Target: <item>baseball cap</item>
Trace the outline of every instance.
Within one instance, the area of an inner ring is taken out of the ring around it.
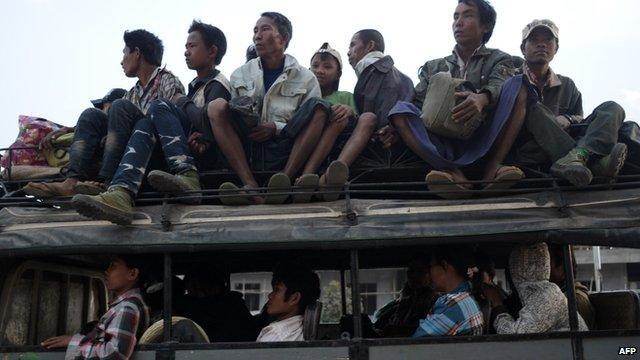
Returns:
[[[103,98],[99,99],[91,100],[91,102],[94,106],[94,107],[98,108],[102,107],[105,103],[109,103],[122,98],[126,94],[126,90],[121,88],[114,88],[109,91]]]
[[[343,66],[341,57],[340,53],[336,50],[330,47],[328,43],[326,42],[314,53],[314,57],[316,54],[323,53],[328,53],[334,57],[338,62],[341,70]]]
[[[559,30],[555,23],[548,19],[544,19],[540,20],[534,20],[525,27],[522,32],[522,40],[525,41],[531,34],[535,29],[540,28],[546,28],[552,33],[555,38],[559,40]]]

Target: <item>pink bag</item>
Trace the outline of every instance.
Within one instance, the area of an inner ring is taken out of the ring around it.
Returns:
[[[47,161],[41,151],[37,147],[47,134],[53,131],[60,129],[62,126],[53,122],[40,118],[22,115],[19,115],[19,133],[16,140],[9,148],[14,149],[24,147],[35,147],[32,149],[24,149],[12,150],[10,157],[8,149],[3,156],[0,165],[5,168],[10,165],[27,165],[48,166]]]

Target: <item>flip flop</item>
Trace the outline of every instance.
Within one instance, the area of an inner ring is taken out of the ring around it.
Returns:
[[[106,191],[107,189],[104,184],[97,185],[95,182],[82,181],[77,183],[74,187],[74,191],[78,194],[82,194],[87,195],[94,196]]]
[[[31,195],[38,198],[49,198],[67,196],[71,195],[64,195],[58,191],[57,191],[50,187],[50,183],[38,183],[28,182],[22,189],[23,192],[28,195]],[[44,189],[36,186],[35,184],[39,184],[45,187]]]
[[[451,200],[469,198],[469,193],[456,193],[456,191],[463,191],[470,190],[470,187],[455,182],[453,174],[448,171],[431,170],[426,176],[425,181],[427,182],[429,191],[446,191],[449,193],[440,193],[435,195],[443,198]]]
[[[301,187],[298,189],[293,190],[300,193],[292,196],[292,203],[309,203],[314,193],[318,186],[319,180],[319,176],[316,174],[305,174],[298,178],[295,182],[295,187]]]
[[[496,172],[494,180],[495,182],[490,183],[484,186],[483,190],[505,190],[510,188],[517,183],[517,182],[525,177],[524,173],[518,167],[512,166],[500,166]]]
[[[220,200],[224,205],[233,206],[241,206],[252,205],[253,203],[249,197],[245,195],[239,195],[241,194],[247,194],[247,192],[238,187],[234,184],[230,182],[224,182],[219,188],[219,190],[225,190],[219,193],[221,195],[237,195],[239,196],[229,196],[221,197]],[[230,191],[235,190],[237,191]]]
[[[267,187],[268,188],[267,193],[282,192],[286,192],[290,191],[291,187],[291,180],[286,174],[282,173],[275,173],[269,180]],[[284,194],[282,195],[267,195],[265,199],[265,204],[282,204],[288,199],[289,195]]]
[[[324,175],[325,177],[325,185],[324,183],[321,190],[328,191],[341,191],[343,188],[349,177],[349,169],[347,165],[340,161],[336,160],[331,162],[326,171]],[[338,200],[342,194],[338,192],[334,193],[329,193],[321,194],[322,199],[327,202],[330,202]]]

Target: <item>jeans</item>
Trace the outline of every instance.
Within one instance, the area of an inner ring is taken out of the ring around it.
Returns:
[[[94,178],[98,170],[95,165],[100,162],[95,159],[100,152],[99,145],[103,137],[107,135],[108,121],[108,115],[96,108],[90,108],[83,111],[79,118],[74,131],[74,138],[69,151],[70,158],[68,168],[67,177],[76,178],[83,180]]]
[[[143,118],[136,122],[126,147],[126,153],[123,155],[110,186],[124,187],[134,194],[138,193],[154,151],[158,139],[169,171],[174,174],[178,174],[192,170],[197,170],[187,142],[186,136],[191,126],[190,122],[184,112],[168,101],[161,99],[157,99],[152,102],[149,109],[149,116]]]

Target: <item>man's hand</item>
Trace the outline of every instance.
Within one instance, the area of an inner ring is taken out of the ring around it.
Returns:
[[[66,348],[69,344],[71,340],[72,336],[66,335],[62,335],[64,336],[58,336],[47,339],[42,342],[41,345],[42,346],[47,349],[62,348]]]
[[[273,122],[268,122],[266,123],[260,123],[254,127],[251,131],[248,136],[252,141],[263,142],[275,137],[276,133],[276,124]]]
[[[397,131],[391,126],[387,125],[375,133],[374,135],[377,139],[377,140],[381,142],[383,146],[383,148],[387,149],[397,143],[398,139]]]
[[[351,107],[344,105],[339,104],[337,105],[333,105],[332,108],[332,114],[331,121],[334,122],[338,122],[347,121],[352,117],[355,115]]]
[[[490,302],[492,307],[498,306],[503,304],[501,295],[499,289],[496,285],[491,285],[484,283],[481,286],[482,293],[486,299]]]
[[[57,130],[49,133],[43,138],[39,145],[40,149],[44,149],[49,150],[53,148],[53,141],[59,137],[70,132],[73,129],[67,128],[64,128]]]
[[[188,142],[189,146],[191,150],[194,155],[199,157],[203,155],[210,147],[210,143],[204,139],[202,133],[194,131],[189,137]]]
[[[454,94],[457,99],[465,99],[464,101],[456,106],[452,110],[452,120],[456,122],[464,122],[481,117],[484,109],[489,103],[489,98],[485,93],[479,94],[472,92],[467,91],[463,92],[457,92]]]
[[[567,129],[571,124],[571,123],[568,118],[562,115],[559,115],[558,117],[557,115],[555,119],[557,124],[558,125],[563,129]]]

